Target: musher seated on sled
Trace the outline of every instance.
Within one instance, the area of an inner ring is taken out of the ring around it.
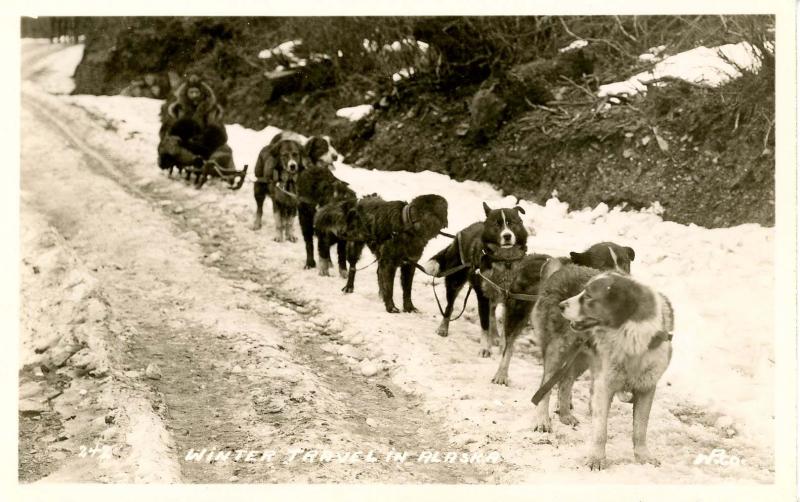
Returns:
[[[185,167],[194,167],[187,172],[187,180],[193,172],[197,173],[197,186],[204,184],[207,175],[232,175],[241,173],[240,183],[244,178],[244,172],[236,171],[231,150],[227,143],[227,135],[222,119],[223,109],[217,102],[216,97],[212,89],[196,75],[190,75],[185,82],[178,87],[173,98],[162,107],[161,116],[160,142],[158,146],[158,164],[161,169],[169,169],[171,174],[173,167],[178,167],[180,172]]]

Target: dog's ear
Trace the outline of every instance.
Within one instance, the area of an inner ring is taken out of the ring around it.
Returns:
[[[550,258],[543,264],[540,270],[540,282],[544,282],[548,278],[555,272],[563,267],[563,263],[557,258]]]
[[[322,137],[314,136],[309,139],[304,148],[306,156],[310,159],[312,163],[315,163],[327,152],[328,148],[327,142]]]
[[[635,252],[633,248],[629,247],[624,247],[624,250],[627,252],[628,256],[630,262],[634,261],[635,257]]]
[[[519,206],[516,206],[512,209],[515,209],[518,213],[523,214],[525,214],[525,210],[523,208]]]
[[[271,144],[270,144],[268,152],[270,156],[276,159],[278,159],[280,155],[281,145],[282,147],[282,141],[277,141]]]
[[[483,208],[486,216],[490,215],[489,214],[492,210],[485,201],[484,203],[483,201]]]
[[[575,264],[581,264],[583,257],[583,253],[575,252],[570,252],[570,257],[571,261]]]

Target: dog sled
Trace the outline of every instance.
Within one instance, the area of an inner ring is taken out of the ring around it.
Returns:
[[[232,151],[227,142],[227,134],[221,121],[222,111],[213,96],[213,92],[196,78],[190,77],[186,84],[181,87],[173,100],[164,104],[161,114],[162,123],[159,131],[158,164],[161,169],[169,171],[169,177],[177,167],[179,176],[184,173],[187,181],[195,175],[194,186],[199,189],[205,184],[209,177],[217,177],[227,183],[227,189],[238,190],[244,185],[247,169],[247,165],[241,170],[237,170],[233,161]],[[190,100],[191,94],[184,96],[189,91],[199,91],[204,89],[208,96],[197,104]]]

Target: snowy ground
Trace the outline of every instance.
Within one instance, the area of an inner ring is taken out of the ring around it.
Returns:
[[[530,424],[534,413],[530,400],[540,376],[540,364],[523,337],[511,366],[509,388],[490,384],[498,359],[478,359],[477,312],[472,304],[463,319],[452,324],[450,338],[442,339],[434,335],[439,318],[427,278],[415,278],[414,298],[421,315],[386,315],[378,300],[373,268],[358,273],[355,294],[343,298],[339,279],[318,277],[314,271],[303,271],[303,244],[273,244],[269,225],[258,234],[248,230],[253,206],[251,180],[238,192],[230,192],[213,183],[198,193],[180,181],[167,179],[155,166],[159,101],[144,98],[47,95],[66,88],[63,78],[73,74],[77,47],[62,51],[71,57],[46,57],[34,84],[23,85],[26,95],[66,121],[79,125],[87,143],[101,149],[135,186],[165,199],[163,207],[199,220],[221,225],[230,237],[225,253],[235,255],[245,269],[252,263],[275,273],[274,279],[294,295],[313,303],[337,334],[318,347],[352,369],[356,379],[365,365],[375,364],[393,384],[422,400],[424,412],[440,422],[452,448],[500,451],[505,462],[474,477],[491,482],[584,481],[587,476],[580,463],[588,433],[588,381],[576,384],[575,412],[582,423],[573,430],[554,420],[554,434],[533,434]],[[615,207],[569,208],[555,197],[542,206],[520,200],[531,235],[528,249],[561,256],[605,239],[635,248],[634,276],[667,294],[677,311],[673,360],[658,389],[650,424],[651,451],[663,461],[660,468],[632,464],[629,408],[615,403],[610,421],[609,468],[591,479],[598,482],[656,482],[661,483],[772,482],[774,474],[773,449],[774,300],[774,229],[751,224],[715,230],[662,221],[655,210],[626,213]],[[423,193],[439,193],[448,199],[451,233],[482,217],[482,201],[494,207],[513,205],[516,201],[482,182],[456,182],[441,174],[375,171],[339,164],[334,173],[361,194],[377,192],[385,198],[406,200]],[[279,129],[270,127],[256,132],[233,124],[227,128],[237,165],[253,164],[259,151]],[[742,466],[693,465],[696,456],[720,448],[747,461]],[[442,236],[429,243],[424,256],[430,256],[449,242]],[[291,321],[286,327],[290,333],[302,321]]]

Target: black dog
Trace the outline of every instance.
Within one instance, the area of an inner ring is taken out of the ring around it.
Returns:
[[[491,353],[491,338],[490,331],[495,329],[490,322],[490,300],[483,290],[481,278],[473,273],[483,264],[485,268],[490,268],[492,254],[504,247],[516,251],[520,259],[525,253],[528,234],[519,215],[525,211],[520,207],[493,210],[484,202],[486,221],[474,223],[460,231],[453,242],[430,259],[425,267],[428,273],[435,276],[450,269],[456,271],[445,278],[447,303],[442,321],[437,331],[440,336],[448,336],[450,319],[456,297],[468,280],[475,291],[478,304],[481,327],[483,332],[483,345],[479,353],[481,357],[489,357]],[[455,270],[461,265],[466,265],[461,270]]]
[[[321,210],[327,206],[339,201],[350,200],[354,206],[356,199],[355,193],[348,187],[347,183],[336,178],[326,166],[307,169],[298,176],[297,187],[299,220],[302,234],[305,242],[306,256],[305,269],[315,268],[313,237],[315,233],[317,207]],[[336,225],[336,221],[330,223],[335,226],[331,235],[324,230],[329,214],[337,214],[329,210],[326,214],[322,226],[323,230],[317,232],[319,253],[321,262],[320,269],[320,275],[327,276],[331,265],[330,254],[330,246],[335,243],[336,235],[341,233],[338,229],[344,227],[344,216],[340,217],[341,225]],[[340,256],[340,264],[345,256]]]
[[[348,284],[341,290],[346,293],[352,293],[357,261],[365,244],[356,236],[347,235],[347,214],[356,207],[357,201],[355,195],[349,189],[345,192],[339,192],[335,195],[333,200],[319,209],[314,218],[314,233],[317,237],[318,243],[318,252],[320,256],[320,275],[327,276],[332,263],[330,255],[330,246],[337,245],[337,262],[340,277],[348,279]],[[348,275],[348,263],[352,272]]]
[[[393,301],[393,288],[396,271],[400,267],[403,296],[403,312],[417,312],[411,300],[411,291],[416,264],[428,242],[447,226],[447,201],[439,195],[429,194],[416,197],[409,203],[402,201],[386,201],[376,196],[362,198],[347,214],[347,234],[349,239],[355,242],[364,242],[377,258],[379,291],[387,312],[394,313],[399,312]],[[353,287],[355,268],[351,267],[348,277],[348,286]]]

